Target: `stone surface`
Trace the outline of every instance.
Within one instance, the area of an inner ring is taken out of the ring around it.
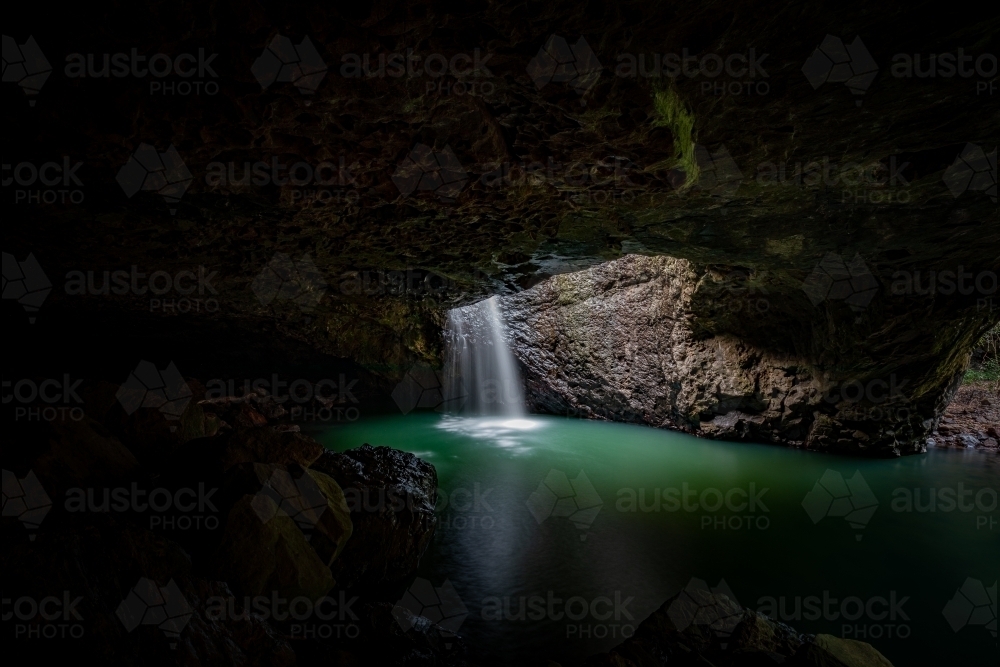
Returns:
[[[384,447],[365,446],[340,453],[326,452],[312,465],[312,469],[327,474],[339,484],[343,490],[357,539],[351,540],[333,567],[339,586],[345,588],[363,587],[373,589],[388,587],[404,580],[415,572],[421,556],[430,543],[436,523],[437,477],[434,467],[411,454]]]
[[[293,466],[242,464],[230,470],[223,496],[233,501],[219,499],[228,507],[225,523],[211,559],[213,572],[228,582],[242,595],[270,595],[273,590],[286,597],[304,596],[314,601],[326,594],[336,583],[329,568],[351,537],[353,528],[343,494],[336,482],[322,473]],[[239,495],[239,489],[249,492]]]
[[[997,393],[995,385],[988,382],[977,382],[964,385],[958,389],[954,399],[948,406],[938,425],[935,439],[935,447],[976,448],[990,450],[997,450],[1000,437],[998,430],[1000,423],[1000,394]]]
[[[793,337],[787,347],[779,340],[740,338],[725,315],[735,305],[746,304],[754,284],[750,275],[725,276],[710,268],[679,259],[630,256],[585,271],[554,277],[530,289],[499,299],[514,351],[524,371],[529,403],[539,411],[633,422],[676,429],[711,438],[772,442],[821,450],[889,456],[919,452],[955,388],[954,354],[927,327],[917,339],[910,319],[854,325],[866,331],[862,342],[849,345],[829,334],[836,324],[828,311],[812,308],[803,294],[796,322],[782,311],[754,313],[754,327],[772,326],[781,333],[776,338]],[[907,344],[909,356],[924,360],[920,369],[874,355],[873,349]],[[699,313],[724,313],[712,320]]]
[[[59,662],[69,655],[87,655],[106,665],[252,665],[262,667],[292,667],[297,661],[291,645],[265,621],[253,615],[211,618],[205,614],[206,606],[216,600],[233,601],[235,596],[225,583],[195,576],[189,556],[172,542],[138,526],[107,516],[92,518],[87,525],[48,527],[34,542],[5,537],[0,556],[0,569],[5,597],[28,596],[37,600],[49,595],[69,602],[54,621],[45,621],[38,617],[29,622],[39,632],[53,633],[43,641],[11,641],[6,649],[9,659]],[[119,617],[119,608],[143,578],[165,589],[173,582],[183,601],[176,599],[179,632],[172,637],[153,622],[127,628]],[[70,638],[69,632],[79,633],[78,638]]]
[[[189,441],[178,450],[178,457],[187,460],[207,472],[219,474],[240,463],[262,463],[283,465],[294,464],[307,466],[320,456],[323,450],[315,440],[297,431],[284,431],[265,422],[264,425],[228,431],[210,438],[200,438]]]
[[[17,626],[56,640],[11,642],[7,658],[57,661],[81,650],[109,665],[242,665],[257,667],[291,667],[296,664],[368,665],[397,663],[461,667],[466,664],[460,639],[434,624],[419,622],[405,632],[392,614],[399,591],[388,585],[413,574],[433,532],[437,477],[433,467],[408,453],[368,446],[348,454],[329,455],[328,468],[374,496],[408,498],[399,515],[366,516],[363,505],[357,510],[365,533],[355,532],[344,491],[331,476],[306,466],[323,452],[319,444],[281,420],[286,416],[267,400],[223,400],[208,403],[216,412],[198,411],[202,419],[224,429],[221,433],[192,438],[163,428],[156,415],[123,419],[115,385],[96,382],[83,391],[85,414],[78,419],[14,421],[0,445],[4,466],[5,510],[15,485],[24,490],[34,523],[12,512],[0,522],[0,578],[5,596],[78,600],[57,624],[37,614]],[[316,633],[307,637],[288,620],[267,615],[289,611],[272,605],[301,596],[314,600],[327,594],[346,611],[327,620],[311,614],[303,622]],[[166,596],[173,620],[166,630],[145,620],[144,610],[119,612],[138,586],[146,597]],[[86,510],[87,493],[67,495],[67,489],[90,489],[98,507],[110,488],[138,489],[140,504],[108,512]],[[162,511],[151,511],[142,501],[153,488],[182,500]],[[141,463],[103,422],[126,426],[132,447],[145,454]],[[330,568],[355,588],[347,599]],[[341,564],[347,544],[354,544],[351,568]],[[60,640],[68,632],[82,632],[82,638]],[[345,632],[355,640],[342,641]]]
[[[83,416],[78,420],[71,419],[67,413],[66,418],[48,421],[14,423],[6,434],[0,447],[4,468],[13,470],[21,476],[30,469],[36,474],[49,495],[56,498],[61,497],[71,488],[103,487],[137,478],[142,474],[139,464],[133,455],[112,433],[96,420]]]
[[[717,667],[754,667],[777,664],[793,667],[892,667],[891,663],[868,643],[825,635],[804,635],[757,612],[745,609],[723,594],[690,587],[671,598],[638,626],[634,635],[608,653],[595,656],[584,663],[586,667],[700,667],[710,665]]]

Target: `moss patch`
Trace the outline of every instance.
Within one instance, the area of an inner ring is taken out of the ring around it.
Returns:
[[[695,157],[695,145],[693,134],[695,119],[693,114],[684,103],[674,89],[669,88],[655,92],[654,107],[656,114],[655,126],[668,128],[673,135],[676,164],[685,171],[687,184],[695,182],[699,175],[699,169]]]

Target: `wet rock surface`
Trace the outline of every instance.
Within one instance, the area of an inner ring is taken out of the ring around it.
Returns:
[[[312,465],[312,469],[325,473],[335,480],[343,490],[352,521],[358,531],[366,535],[366,539],[350,542],[332,569],[343,587],[386,588],[405,580],[416,568],[420,557],[429,545],[436,524],[437,476],[433,466],[408,453],[386,447],[374,447],[366,445],[341,453],[326,452]]]
[[[959,388],[953,400],[948,406],[927,445],[950,448],[998,450],[1000,441],[1000,394],[996,390],[995,385],[987,382],[981,382],[972,384],[966,384]]]
[[[725,595],[708,591],[688,589],[667,601],[638,627],[634,635],[607,654],[596,656],[585,663],[585,667],[653,667],[682,666],[753,667],[778,664],[798,667],[892,667],[891,663],[869,644],[854,640],[842,639],[829,635],[803,635],[786,625],[772,620],[760,613],[744,609]]]
[[[827,333],[836,325],[829,312],[803,306],[798,322],[779,310],[754,313],[755,327],[771,325],[798,339],[787,349],[737,336],[721,316],[709,321],[698,313],[725,313],[752,293],[753,280],[747,273],[736,278],[685,260],[631,256],[584,271],[555,277],[528,290],[499,300],[510,331],[512,347],[524,371],[528,399],[538,411],[631,422],[686,431],[703,437],[770,442],[825,451],[884,456],[920,453],[955,389],[954,352],[940,349],[934,335],[916,339],[911,321],[873,323],[862,320],[853,326],[870,329],[863,342],[849,347]],[[924,360],[921,368],[876,359],[870,348],[908,343],[908,355]],[[740,288],[719,286],[738,279]],[[966,335],[975,335],[975,323],[968,324]]]

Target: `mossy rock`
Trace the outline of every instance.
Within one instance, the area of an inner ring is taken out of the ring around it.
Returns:
[[[354,530],[343,492],[333,479],[319,472],[308,471],[296,465],[284,466],[255,464],[242,470],[248,483],[256,481],[257,493],[240,496],[229,510],[223,533],[212,557],[216,573],[243,595],[270,595],[273,591],[284,597],[304,596],[314,601],[326,594],[335,584],[330,565],[342,551]]]

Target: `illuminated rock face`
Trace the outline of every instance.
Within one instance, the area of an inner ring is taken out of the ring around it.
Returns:
[[[925,441],[953,392],[960,373],[949,354],[933,354],[938,340],[932,336],[910,347],[909,354],[929,360],[920,373],[905,368],[904,359],[869,361],[870,347],[885,346],[887,336],[905,336],[921,333],[880,318],[874,325],[844,304],[816,308],[802,289],[779,291],[762,285],[781,283],[781,276],[765,277],[732,270],[726,275],[674,258],[630,256],[588,270],[554,277],[526,291],[499,300],[509,326],[515,352],[525,372],[529,404],[538,411],[640,423],[681,430],[705,437],[772,442],[815,449],[887,456],[924,452]],[[848,327],[844,340],[819,334],[839,324]],[[755,334],[756,330],[784,332],[771,340]],[[741,337],[740,324],[753,339]]]

